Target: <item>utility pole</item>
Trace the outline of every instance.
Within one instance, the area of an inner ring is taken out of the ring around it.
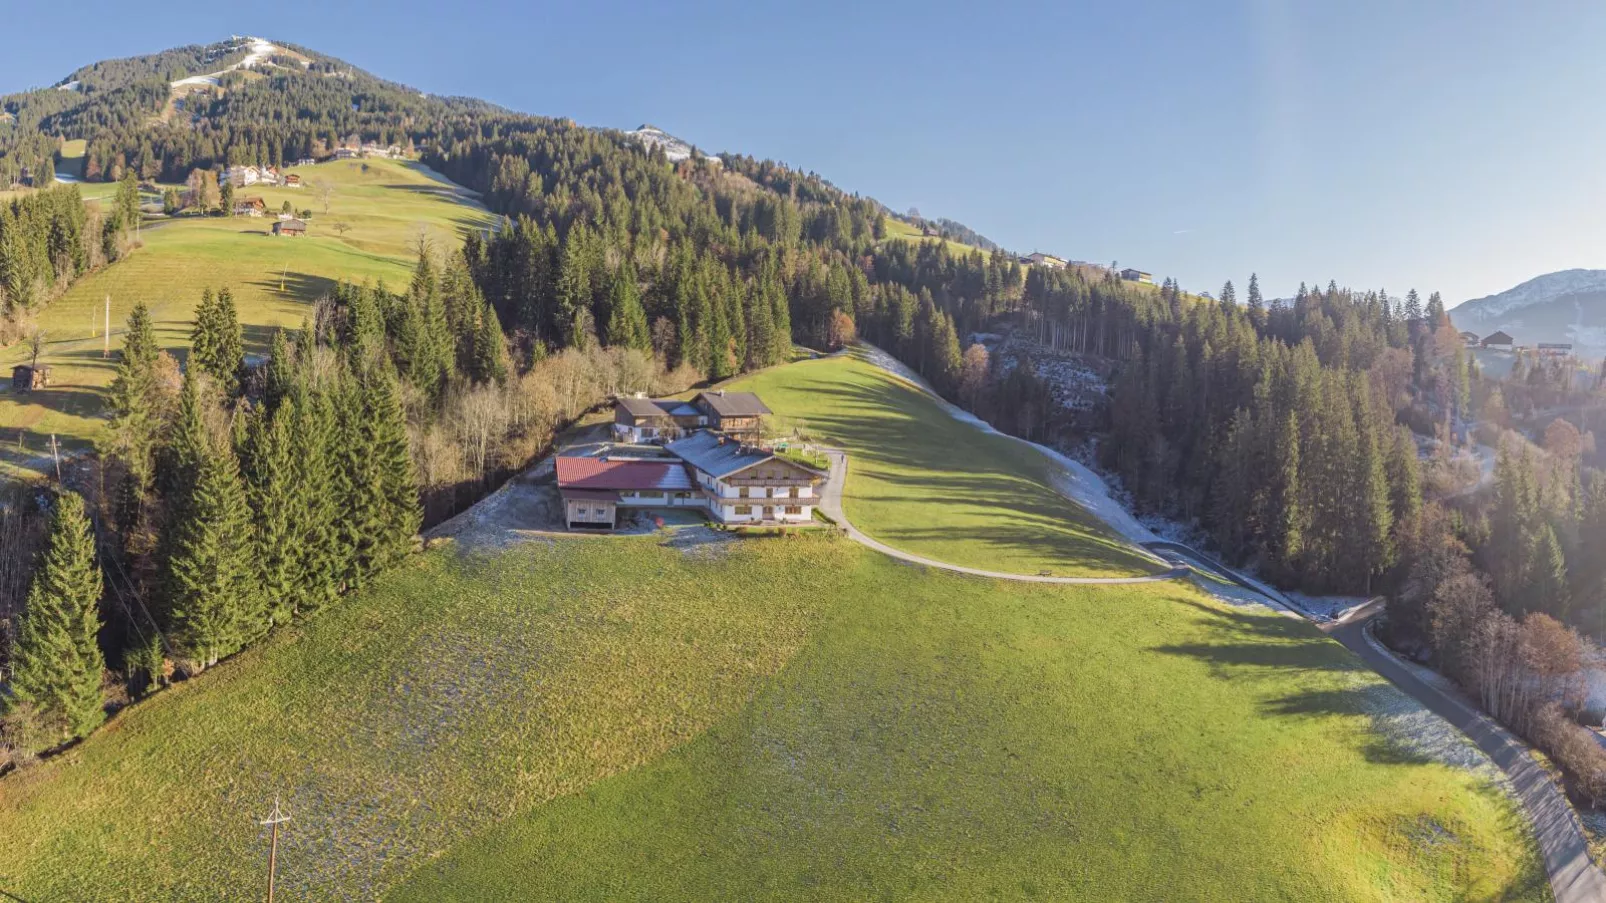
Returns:
[[[51,445],[58,485],[62,483],[61,464],[56,434],[51,433]]]
[[[271,827],[270,854],[268,868],[267,903],[274,903],[277,840],[280,824],[290,821],[291,817],[281,811],[279,799],[276,794],[273,810],[267,818],[258,824]]]
[[[103,345],[103,358],[109,358],[109,337],[110,333],[109,326],[109,293],[105,296],[104,319],[103,334],[104,338]]]

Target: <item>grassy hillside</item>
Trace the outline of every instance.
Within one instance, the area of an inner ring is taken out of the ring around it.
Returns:
[[[53,432],[70,448],[91,441],[101,425],[101,391],[113,376],[113,365],[101,357],[105,297],[110,296],[114,350],[129,311],[139,299],[150,305],[160,342],[177,353],[187,348],[193,310],[205,288],[232,287],[246,335],[248,353],[264,351],[274,326],[297,326],[313,301],[339,279],[383,279],[396,285],[409,279],[421,229],[439,248],[457,247],[464,229],[484,227],[491,217],[456,190],[417,165],[387,161],[329,163],[297,170],[309,182],[334,188],[326,215],[317,189],[245,188],[240,195],[262,196],[272,212],[284,201],[314,212],[306,238],[274,238],[268,233],[274,218],[183,217],[142,228],[143,245],[126,259],[82,280],[40,314],[37,322],[49,341],[41,362],[53,368],[51,389],[22,396],[0,391],[0,468],[36,465]],[[27,358],[23,347],[0,350],[0,373]],[[350,227],[343,236],[334,226],[337,222]]]
[[[444,900],[960,899],[1545,900],[1543,874],[1515,806],[1480,774],[1427,760],[1383,729],[1419,709],[1301,621],[1220,605],[1183,582],[1127,587],[1025,586],[911,568],[833,537],[729,540],[697,528],[671,537],[594,537],[429,551],[314,621],[126,713],[69,753],[0,782],[0,890],[29,900],[216,899],[258,894],[265,839],[253,821],[279,793],[294,816],[280,846],[284,899]],[[954,442],[941,415],[896,381],[874,382],[859,362],[837,358],[763,373],[778,411],[826,420],[846,438],[875,428],[886,460],[914,469],[925,445]],[[882,531],[935,527],[931,507],[884,504]],[[1022,491],[1046,494],[1028,460],[1001,454],[991,465]],[[963,499],[982,490],[955,482],[950,504],[984,527],[990,505]],[[914,493],[890,468],[880,481],[854,481],[850,493]]]
[[[1117,576],[1158,572],[1164,568],[1135,553],[1096,518],[1048,489],[1058,465],[1029,447],[1008,438],[989,434],[949,417],[935,401],[864,360],[841,356],[772,369],[735,383],[731,388],[757,392],[775,412],[779,429],[801,428],[816,441],[846,449],[850,462],[844,506],[853,525],[888,545],[938,560],[997,571],[1030,574],[1048,571],[1058,575]]]
[[[887,240],[902,240],[914,242],[933,242],[945,245],[950,252],[960,255],[967,255],[982,250],[977,247],[937,236],[929,236],[924,234],[919,227],[887,215],[883,220],[886,228]],[[984,255],[989,252],[981,251]]]

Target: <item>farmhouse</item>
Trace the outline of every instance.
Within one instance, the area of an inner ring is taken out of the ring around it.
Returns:
[[[306,224],[301,220],[292,218],[275,222],[272,227],[272,233],[276,236],[304,236],[306,232]]]
[[[1066,261],[1051,255],[1044,254],[1039,252],[1035,252],[1022,259],[1022,262],[1027,264],[1044,266],[1053,269],[1064,269],[1066,266]]]
[[[266,211],[266,201],[261,197],[253,196],[241,199],[236,202],[233,213],[237,216],[261,217]]]
[[[727,392],[723,390],[699,393],[692,402],[704,416],[708,427],[732,435],[756,437],[761,431],[761,418],[773,412],[754,394],[747,392]]]
[[[1508,351],[1512,350],[1514,343],[1514,338],[1504,331],[1498,331],[1483,338],[1481,343],[1483,347],[1498,350]]]
[[[345,147],[341,147],[334,151],[334,159],[341,160],[355,159],[361,155],[359,150]]]
[[[299,174],[290,173],[284,176],[283,181],[283,188],[300,189],[302,186],[302,180]]]
[[[50,367],[38,367],[27,365],[18,365],[13,368],[12,375],[12,387],[14,391],[23,392],[49,387]]]
[[[1153,284],[1152,274],[1132,268],[1121,269],[1120,275],[1123,280],[1148,284]]]
[[[705,501],[680,460],[569,456],[560,456],[555,461],[558,486],[565,507],[565,525],[571,529],[612,529],[616,526],[618,507],[705,507]]]
[[[1476,347],[1480,342],[1480,337],[1475,333],[1467,331],[1462,331],[1459,334],[1464,344],[1470,347]]]
[[[693,403],[671,399],[650,399],[639,395],[616,399],[613,434],[616,441],[641,444],[675,439],[687,432],[707,426],[706,417]]]
[[[615,403],[614,438],[621,442],[646,443],[673,440],[699,429],[712,429],[736,436],[755,439],[762,430],[762,417],[773,412],[753,393],[716,391],[701,393],[688,402],[671,399],[650,399],[640,395],[618,398]]]
[[[814,507],[817,502],[816,486],[825,479],[819,472],[778,457],[770,450],[744,444],[737,439],[710,431],[701,431],[670,444],[665,448],[686,463],[699,487],[703,490],[709,511],[714,519],[723,523],[806,523],[812,520]]]

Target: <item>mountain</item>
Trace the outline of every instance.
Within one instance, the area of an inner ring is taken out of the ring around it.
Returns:
[[[656,127],[648,124],[643,124],[639,128],[623,133],[629,138],[636,141],[649,149],[656,147],[662,148],[666,158],[672,162],[680,162],[691,158],[694,152],[702,159],[706,159],[716,163],[720,162],[718,158],[712,157],[694,148],[691,144]]]
[[[1502,330],[1513,336],[1520,345],[1542,342],[1569,342],[1591,349],[1606,349],[1606,269],[1569,269],[1539,276],[1498,294],[1466,301],[1449,311],[1456,328],[1484,334]]]

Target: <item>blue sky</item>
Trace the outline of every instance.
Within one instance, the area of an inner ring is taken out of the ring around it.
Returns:
[[[1203,292],[1258,271],[1268,295],[1290,295],[1300,281],[1442,292],[1452,305],[1558,268],[1606,266],[1606,128],[1598,110],[1606,91],[1606,3],[1385,2],[1056,3],[820,2],[802,4],[419,2],[217,5],[86,1],[67,16],[44,4],[17,4],[8,13],[6,49],[0,56],[0,91],[49,84],[80,64],[245,33],[300,43],[427,91],[480,96],[520,110],[627,129],[648,121],[705,147],[785,160],[895,207],[958,219],[1012,249],[1139,266]]]

